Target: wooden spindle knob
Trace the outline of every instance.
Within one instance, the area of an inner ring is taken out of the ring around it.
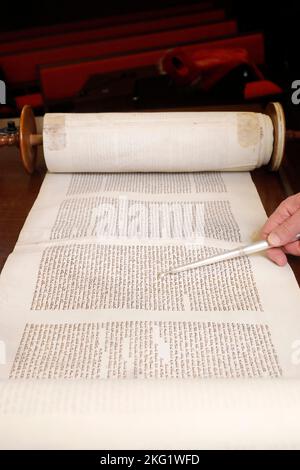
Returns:
[[[20,138],[20,152],[22,161],[25,168],[29,173],[33,173],[35,167],[37,155],[37,145],[33,145],[32,140],[32,136],[37,134],[36,123],[35,119],[34,114],[30,106],[27,105],[23,107],[21,114],[19,134]]]
[[[19,145],[19,131],[17,127],[15,125],[14,121],[9,121],[6,128],[0,129],[0,147],[9,146]]]
[[[289,140],[293,141],[294,140],[300,140],[300,131],[298,130],[286,130],[286,139]]]
[[[18,146],[19,144],[19,133],[17,132],[14,134],[12,134],[0,135],[0,147],[9,146],[14,146],[14,145]]]
[[[277,102],[270,102],[266,108],[266,112],[270,117],[272,121],[273,127],[273,150],[270,162],[269,163],[269,169],[272,171],[277,171],[279,168],[283,160],[285,148],[285,137],[286,131],[285,118],[284,111],[281,104]]]
[[[9,146],[18,146],[20,150],[20,153],[23,164],[28,173],[32,173],[35,168],[37,153],[37,146],[42,144],[43,138],[41,134],[37,134],[35,117],[31,107],[27,105],[23,107],[20,118],[20,125],[19,130],[15,125],[14,121],[8,122],[6,129],[0,129],[0,147]]]

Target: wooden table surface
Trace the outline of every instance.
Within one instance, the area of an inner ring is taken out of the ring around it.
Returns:
[[[2,269],[7,257],[12,251],[17,240],[19,233],[30,210],[37,196],[46,171],[45,165],[41,156],[39,157],[37,169],[33,175],[28,175],[23,168],[19,158],[18,151],[14,148],[4,149],[0,149],[0,270]],[[265,167],[252,172],[252,177],[259,193],[263,204],[268,215],[270,215],[277,206],[286,196],[278,174],[269,172]],[[290,263],[300,286],[300,258],[290,257]]]

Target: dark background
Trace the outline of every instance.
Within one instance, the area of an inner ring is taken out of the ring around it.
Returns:
[[[229,17],[237,18],[240,32],[260,30],[265,33],[267,63],[274,78],[280,79],[287,76],[293,78],[299,71],[299,59],[300,39],[299,35],[300,25],[300,1],[294,0],[277,1],[255,0],[217,0],[213,4],[226,8]],[[122,2],[115,0],[94,2],[90,1],[78,2],[67,0],[55,0],[43,1],[30,0],[23,2],[6,1],[1,1],[0,20],[0,31],[21,29],[32,26],[59,23],[120,13],[126,13],[183,4],[202,3],[201,0],[150,0],[126,0]]]
[[[266,59],[263,70],[264,76],[280,86],[284,92],[281,100],[285,107],[288,123],[295,128],[300,128],[300,106],[291,105],[291,82],[300,78],[299,52],[300,46],[300,0],[269,1],[263,0],[213,0],[213,6],[225,8],[227,18],[236,18],[238,23],[239,33],[260,31],[264,33]],[[153,10],[170,6],[206,3],[205,0],[126,0],[122,2],[115,0],[101,0],[96,3],[92,1],[78,2],[67,0],[53,0],[43,1],[29,0],[25,2],[6,1],[1,1],[0,10],[0,31],[16,30],[39,25],[46,25],[70,22],[78,20],[148,10]]]

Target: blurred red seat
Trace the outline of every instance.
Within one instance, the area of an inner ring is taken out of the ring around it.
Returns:
[[[204,11],[212,8],[213,6],[212,1],[208,1],[197,4],[189,4],[145,11],[132,12],[127,14],[123,14],[110,16],[106,16],[99,18],[82,20],[78,21],[58,24],[41,26],[14,31],[9,31],[0,33],[0,42],[22,38],[37,37],[49,34],[54,34],[65,33],[69,31],[81,30],[99,27],[110,26],[120,24],[125,24],[129,22],[139,21],[143,21],[156,18],[164,18],[169,16]]]
[[[53,102],[66,99],[70,99],[77,94],[92,75],[103,73],[107,73],[119,70],[147,66],[159,63],[160,60],[167,52],[165,48],[159,48],[154,50],[136,53],[120,55],[112,57],[100,57],[66,63],[60,63],[39,67],[41,89],[46,102]],[[262,32],[230,38],[207,42],[197,42],[182,47],[189,52],[217,48],[236,48],[240,47],[246,49],[252,62],[256,64],[264,64],[264,37]]]
[[[61,61],[75,60],[79,60],[83,58],[97,56],[106,54],[121,53],[146,49],[169,47],[179,44],[206,39],[235,34],[237,31],[237,25],[235,21],[226,21],[226,22],[203,25],[187,28],[142,35],[111,40],[99,41],[70,45],[48,49],[44,49],[7,54],[0,56],[0,67],[2,68],[7,84],[14,86],[18,86],[36,81],[38,77],[37,72],[37,66],[39,65]]]
[[[225,16],[224,10],[220,9],[216,10],[212,10],[189,13],[185,15],[168,16],[165,18],[159,18],[131,23],[131,22],[119,25],[104,27],[102,25],[91,27],[88,29],[62,32],[58,34],[53,34],[43,35],[36,37],[13,40],[11,39],[6,42],[2,41],[0,44],[0,54],[12,52],[25,51],[44,48],[48,48],[70,44],[103,39],[123,37],[179,28],[195,25],[199,25],[211,22],[216,22],[224,20]]]

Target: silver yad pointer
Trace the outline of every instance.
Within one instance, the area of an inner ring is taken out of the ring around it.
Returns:
[[[257,242],[231,250],[200,260],[190,263],[171,268],[169,271],[163,272],[158,275],[158,278],[161,279],[169,274],[173,274],[205,266],[227,260],[248,255],[262,251],[266,250],[272,247],[267,240],[262,240]],[[291,243],[294,241],[300,240],[300,234],[297,234],[294,240],[291,241]]]

